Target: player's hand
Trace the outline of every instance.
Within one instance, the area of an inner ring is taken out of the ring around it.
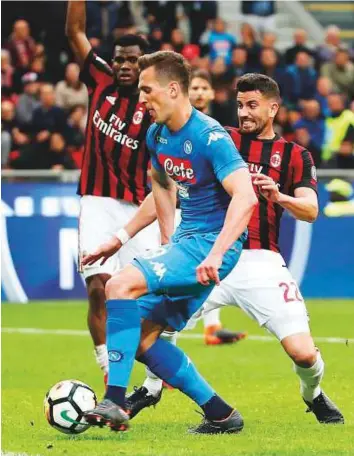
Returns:
[[[218,271],[222,264],[222,255],[213,253],[210,253],[196,269],[197,279],[199,283],[205,286],[210,285],[210,281],[214,281],[218,285],[220,284],[220,280]]]
[[[121,242],[115,235],[109,241],[101,245],[94,253],[83,256],[81,262],[82,266],[92,265],[96,262],[102,258],[100,265],[102,265],[123,246]]]
[[[281,195],[278,184],[274,182],[274,181],[271,177],[261,174],[259,175],[253,176],[253,183],[258,186],[260,193],[268,200],[275,202],[279,202]]]

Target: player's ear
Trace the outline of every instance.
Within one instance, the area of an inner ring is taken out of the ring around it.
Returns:
[[[279,109],[279,107],[278,103],[274,102],[273,101],[270,105],[269,110],[269,114],[271,118],[275,118],[276,115]]]
[[[170,95],[172,99],[176,99],[180,91],[180,89],[178,83],[173,81],[169,85],[169,89]]]

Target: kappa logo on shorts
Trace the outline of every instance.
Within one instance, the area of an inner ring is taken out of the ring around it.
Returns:
[[[153,267],[153,269],[155,273],[159,278],[159,281],[162,281],[161,280],[167,271],[167,270],[164,264],[159,262],[150,261],[150,263]]]

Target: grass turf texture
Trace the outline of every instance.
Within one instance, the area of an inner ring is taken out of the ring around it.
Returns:
[[[2,333],[2,450],[33,455],[102,456],[120,455],[139,456],[200,456],[252,455],[263,456],[341,456],[354,454],[354,344],[320,342],[319,346],[326,363],[324,389],[340,408],[345,416],[345,426],[320,426],[312,414],[305,414],[306,407],[299,396],[297,379],[292,370],[292,365],[277,342],[246,340],[231,346],[205,347],[201,339],[181,339],[179,343],[218,392],[241,411],[245,420],[245,429],[240,435],[212,436],[196,436],[186,434],[188,426],[199,423],[201,417],[194,412],[198,407],[178,391],[165,391],[161,403],[156,407],[143,411],[131,424],[131,429],[126,433],[114,433],[106,429],[90,429],[79,436],[67,436],[50,427],[44,418],[42,404],[46,390],[60,380],[74,378],[84,381],[92,387],[100,399],[103,393],[102,375],[95,363],[89,336],[68,336],[49,334]],[[2,324],[3,328],[86,329],[86,304],[82,302],[63,302],[41,303],[35,302],[28,305],[2,305]],[[314,336],[354,338],[354,301],[328,301],[308,301]],[[254,336],[267,334],[240,311],[228,308],[223,311],[222,318],[229,329],[244,329]],[[143,367],[137,363],[131,379],[131,385],[140,385],[144,375]],[[201,333],[202,328],[200,323],[194,332]]]

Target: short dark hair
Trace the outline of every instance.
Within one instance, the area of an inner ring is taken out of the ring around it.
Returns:
[[[177,80],[182,88],[183,93],[188,94],[191,72],[191,67],[187,60],[180,54],[173,51],[158,51],[151,54],[141,56],[138,60],[139,69],[142,71],[150,67],[154,67],[159,75],[169,80]]]
[[[139,35],[131,34],[127,34],[120,37],[115,41],[114,46],[114,47],[119,46],[123,47],[134,46],[138,46],[144,55],[148,51],[149,47],[149,43],[146,39]]]
[[[265,75],[257,73],[247,73],[241,77],[237,82],[236,87],[236,93],[241,92],[259,91],[263,95],[268,98],[274,98],[280,101],[280,92],[279,87],[276,81],[269,77]]]
[[[191,74],[190,81],[191,81],[196,78],[199,78],[205,80],[212,88],[212,80],[209,72],[205,70],[201,69],[200,70],[196,70]]]

